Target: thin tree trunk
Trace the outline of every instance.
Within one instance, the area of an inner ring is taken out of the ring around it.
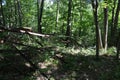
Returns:
[[[42,33],[42,18],[44,5],[44,0],[37,0],[37,4],[38,12],[38,32],[41,33]]]
[[[15,17],[15,21],[14,25],[17,26],[17,5],[16,7],[17,2],[18,1],[14,0],[14,10],[15,8],[14,13],[15,11],[14,15],[15,13],[14,19]]]
[[[114,23],[115,11],[116,1],[118,0],[114,0],[112,11],[112,14],[111,25],[110,38],[110,46],[113,46],[113,31]]]
[[[115,16],[113,29],[113,34],[112,32],[113,36],[113,39],[112,37],[114,45],[115,46],[117,46],[117,42],[116,44],[117,40],[116,42],[117,38],[117,31],[118,21],[120,8],[120,0],[118,0],[118,3]]]
[[[0,0],[0,15],[1,16],[2,15],[1,11],[2,12],[1,8],[2,0]],[[0,17],[0,24],[1,26],[2,24],[2,18]]]
[[[62,22],[61,31],[62,34],[66,33],[65,32],[64,28],[65,24],[66,23]]]
[[[57,0],[57,4],[56,17],[56,21],[55,26],[57,32],[58,23],[59,19],[59,0]]]
[[[99,49],[103,49],[103,45],[102,40],[101,30],[99,26],[98,27],[99,35],[98,33],[99,37],[98,35],[99,45]]]
[[[2,25],[5,26],[5,19],[3,11],[2,0],[0,0],[1,11],[2,21]]]
[[[71,14],[72,4],[72,0],[69,0],[68,7],[68,13],[67,24],[66,37],[67,35],[66,41],[67,41],[66,45],[68,48],[69,44],[70,37],[71,31]]]
[[[117,41],[115,42],[115,45],[117,49],[117,54],[116,54],[116,58],[119,59],[119,53],[120,51],[119,50],[120,50],[120,38],[119,37],[120,37],[120,31],[117,32],[117,27],[118,27],[118,16],[119,16],[119,11],[120,11],[120,0],[118,0],[118,6],[117,5],[116,16],[115,16],[115,20],[114,20],[115,22],[114,22],[114,28],[116,29],[114,30],[115,32],[114,33],[116,33],[114,34],[115,36],[114,37],[116,38],[116,40],[114,39],[114,41]],[[119,34],[116,36],[117,33]],[[118,32],[119,32],[119,33]],[[117,37],[117,38],[116,37]]]
[[[18,11],[19,21],[19,27],[22,27],[22,15],[21,11],[20,0],[17,0]]]
[[[104,46],[105,53],[106,52],[107,46],[107,42],[108,30],[108,10],[107,5],[104,9],[104,42],[103,40],[104,44],[103,46]],[[107,0],[105,3],[107,4]]]
[[[119,54],[120,50],[119,52],[120,48],[120,40],[119,35],[120,37],[120,30],[117,38],[117,52],[116,57],[117,61],[119,58]]]
[[[79,25],[78,35],[80,38],[81,33],[81,29],[82,25],[81,27],[82,17],[83,19],[82,14],[82,5],[81,7],[82,1],[80,0],[79,5],[80,6],[79,10],[80,20],[80,25],[79,23],[80,27]]]
[[[96,29],[96,59],[99,59],[99,40],[100,42],[99,37],[99,32],[98,19],[97,12],[98,14],[97,10],[98,8],[98,4],[97,0],[91,0],[93,9],[94,21]]]

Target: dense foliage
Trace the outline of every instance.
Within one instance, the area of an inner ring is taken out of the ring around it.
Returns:
[[[2,79],[6,80],[10,78],[11,79],[16,80],[20,79],[25,80],[42,80],[42,78],[50,78],[50,80],[85,80],[99,80],[97,79],[104,80],[120,80],[119,65],[119,57],[120,41],[119,37],[120,35],[119,18],[120,4],[120,0],[0,0],[0,80]],[[117,58],[117,61],[113,60]]]

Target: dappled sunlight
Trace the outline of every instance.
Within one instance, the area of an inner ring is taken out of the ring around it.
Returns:
[[[120,80],[120,29],[119,25],[120,21],[119,19],[120,15],[119,16],[120,10],[120,0],[0,0],[0,80]]]
[[[76,53],[75,54],[76,49],[72,48],[60,48],[59,46],[59,49],[57,48],[54,48],[53,51],[50,52],[46,51],[43,52],[47,54],[39,54],[39,56],[35,54],[34,55],[31,53],[25,55],[31,56],[29,55],[32,54],[32,57],[29,58],[37,59],[33,61],[37,64],[38,68],[39,66],[40,71],[44,72],[47,76],[48,75],[50,79],[57,80],[61,79],[66,80],[66,79],[71,80],[71,79],[76,80],[80,80],[78,79],[85,80],[96,80],[100,77],[104,77],[103,73],[108,78],[110,74],[111,73],[115,73],[116,67],[119,66],[117,62],[114,61],[114,56],[109,56],[101,55],[99,61],[96,61],[95,57],[96,56],[87,54],[87,52],[89,53],[91,51],[91,53],[94,51],[83,49],[84,50],[86,50],[86,54],[85,55],[84,51]],[[1,65],[0,68],[1,69],[4,71],[14,70],[13,67],[15,65],[19,65],[15,67],[21,72],[17,72],[15,68],[15,72],[15,73],[22,74],[26,74],[26,75],[30,73],[31,71],[31,75],[35,77],[39,75],[38,80],[39,80],[40,76],[37,70],[34,72],[32,72],[32,67],[29,63],[25,62],[22,61],[23,60],[20,56],[20,55],[12,54],[10,58],[10,54],[7,58],[7,55],[5,55],[7,59],[9,59],[10,61],[9,60],[10,65],[13,63],[15,64],[12,66],[8,66],[9,64],[7,65],[5,70],[2,67],[4,66],[5,68],[5,65]],[[5,61],[1,60],[0,63],[3,64],[5,64]],[[111,78],[117,75],[114,75],[109,78]],[[29,71],[24,72],[22,71],[27,70]],[[62,50],[66,50],[66,54],[64,51]],[[15,62],[19,60],[19,62]],[[118,68],[117,71],[119,71]],[[58,49],[56,50],[54,49]],[[14,55],[14,57],[12,56]],[[21,62],[20,61],[21,59]]]
[[[57,69],[54,69],[53,73],[52,71],[50,72],[50,77],[56,80],[61,79],[65,79],[63,80],[70,79],[76,80],[83,79],[81,80],[85,79],[90,80],[95,80],[99,78],[99,76],[104,76],[101,74],[107,73],[105,74],[112,72],[115,67],[116,67],[117,63],[115,61],[114,63],[114,58],[108,56],[109,57],[102,56],[101,55],[100,60],[99,62],[94,59],[94,56],[90,55],[92,56],[89,55],[85,57],[86,56],[81,55],[77,55],[67,54],[68,55],[62,54],[62,58],[56,58],[56,60],[58,59],[59,61],[57,65]],[[112,58],[112,60],[110,59]]]

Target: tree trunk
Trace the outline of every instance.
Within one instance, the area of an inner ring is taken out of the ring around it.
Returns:
[[[72,0],[69,0],[68,7],[68,13],[67,24],[66,37],[67,35],[66,42],[67,42],[66,45],[68,48],[69,44],[70,37],[71,31],[71,14],[72,4]]]
[[[17,21],[17,8],[16,4],[17,4],[16,0],[14,0],[14,6],[15,12],[14,10],[15,17],[14,15],[15,21],[14,26],[18,26],[17,23],[18,19]]]
[[[103,49],[102,37],[101,32],[101,30],[98,25],[98,29],[99,35],[98,33],[99,37],[98,35],[99,45],[99,49]]]
[[[119,35],[120,37],[120,30],[117,38],[117,50],[116,59],[118,60],[119,59],[119,55],[120,45],[120,40]]]
[[[113,38],[112,42],[113,40],[114,46],[117,46],[117,42],[116,44],[117,40],[117,31],[118,21],[120,8],[120,0],[118,0],[118,3],[115,16],[113,29],[113,34],[112,32],[113,35],[112,40]]]
[[[57,0],[57,6],[56,15],[56,19],[55,28],[57,32],[58,23],[59,19],[59,0]]]
[[[81,0],[80,0],[79,5],[80,6],[79,11],[80,18],[80,22],[79,26],[80,24],[78,31],[78,35],[80,38],[81,33],[81,29],[82,25],[81,26],[83,16],[82,15],[82,4],[81,6],[82,2]]]
[[[108,30],[108,10],[107,6],[104,8],[104,42],[103,40],[104,44],[103,43],[104,49],[106,53],[107,46],[107,42]],[[105,2],[106,4],[107,5],[107,1]]]
[[[116,16],[115,16],[115,20],[114,20],[115,22],[114,22],[114,28],[116,29],[114,30],[115,32],[114,33],[116,33],[114,35],[117,34],[117,26],[118,26],[118,16],[119,16],[119,11],[120,11],[120,0],[118,0],[118,6],[117,5]],[[119,37],[120,37],[120,31],[118,31],[119,32],[117,36],[114,36],[116,38],[116,40],[114,39],[114,41],[117,41],[115,42],[115,45],[117,49],[117,54],[116,54],[116,58],[119,59],[119,50],[120,50],[120,38]],[[116,37],[117,37],[117,38]]]
[[[116,1],[118,0],[114,0],[112,11],[112,14],[111,25],[110,38],[110,46],[113,46],[113,31],[114,23],[115,11]]]
[[[2,0],[0,0],[0,15],[1,16],[2,15],[1,11],[2,12],[1,8],[2,4],[1,6],[2,2]],[[1,24],[2,26],[2,19],[0,16],[0,26]]]
[[[20,3],[20,0],[17,0],[18,13],[19,21],[19,27],[22,27],[22,15]]]
[[[0,0],[0,8],[1,6],[0,10],[1,8],[0,12],[1,10],[2,21],[1,22],[4,27],[5,25],[5,19],[3,11],[2,0]]]
[[[38,32],[41,33],[42,33],[42,18],[44,5],[44,0],[37,0],[37,5],[38,17]]]
[[[96,0],[91,0],[92,4],[93,12],[94,17],[94,21],[96,29],[96,59],[99,59],[99,46],[100,40],[100,36],[99,33],[100,35],[99,31],[98,20],[98,15],[97,17],[98,11],[97,12],[98,8],[98,1]]]

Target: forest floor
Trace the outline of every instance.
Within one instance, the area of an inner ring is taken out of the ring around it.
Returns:
[[[99,59],[100,60],[96,60],[94,55],[85,55],[79,54],[63,53],[59,51],[53,52],[53,51],[49,53],[49,51],[46,51],[44,54],[42,53],[35,55],[37,54],[26,54],[41,70],[43,72],[50,77],[50,80],[120,80],[120,62],[116,60],[115,61],[115,57],[110,55],[101,55]],[[32,70],[29,63],[24,60],[19,54],[15,53],[9,53],[9,55],[6,53],[0,53],[0,80],[35,80],[40,77],[37,75],[37,71]],[[41,80],[42,79],[37,79],[37,80]]]

